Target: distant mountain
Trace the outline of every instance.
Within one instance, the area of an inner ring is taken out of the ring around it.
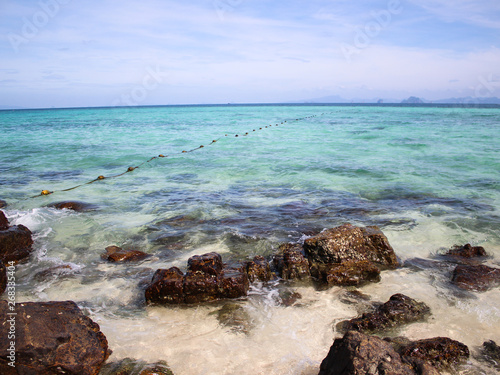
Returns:
[[[424,104],[425,102],[425,101],[418,97],[410,96],[409,98],[402,101],[400,102],[403,104]]]
[[[468,105],[481,104],[500,104],[500,98],[494,97],[464,97],[460,98],[452,98],[436,100],[432,101],[432,103],[445,104],[464,104]]]

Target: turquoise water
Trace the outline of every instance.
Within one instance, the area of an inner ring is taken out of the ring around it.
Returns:
[[[500,148],[498,144],[500,112],[499,108],[404,107],[380,106],[197,106],[1,111],[0,198],[9,204],[4,210],[12,223],[26,225],[35,232],[35,253],[30,263],[18,267],[18,300],[74,299],[100,325],[114,351],[113,358],[138,357],[148,360],[166,359],[177,374],[230,374],[252,358],[261,358],[252,374],[315,374],[333,339],[332,322],[357,315],[355,308],[340,303],[341,287],[318,293],[310,286],[296,286],[303,296],[302,307],[283,308],[273,299],[277,286],[254,286],[252,295],[242,303],[256,322],[255,332],[248,335],[236,334],[219,325],[211,313],[218,307],[206,306],[190,309],[143,307],[139,283],[150,276],[153,269],[175,266],[184,267],[188,256],[218,250],[225,259],[246,259],[257,254],[271,256],[280,242],[299,241],[317,232],[347,222],[359,225],[379,225],[403,262],[414,257],[429,258],[457,244],[482,245],[491,256],[486,264],[500,266]],[[500,299],[498,289],[481,294],[457,295],[446,283],[446,276],[435,271],[405,268],[384,274],[381,283],[360,288],[375,300],[385,301],[399,291],[430,304],[434,316],[429,322],[412,325],[400,332],[414,338],[434,337],[437,333],[460,340],[473,348],[489,338],[500,343]],[[152,258],[138,265],[109,265],[99,258],[109,244],[138,249],[153,254]],[[78,213],[46,207],[50,203],[73,199],[94,205],[94,210]],[[162,332],[174,345],[157,346],[151,332]],[[38,272],[61,265],[54,277],[34,277]],[[87,183],[102,175],[111,178],[139,165],[136,169],[119,177]],[[54,191],[50,196],[39,196],[42,190]],[[456,321],[445,324],[451,315]],[[137,350],[137,340],[145,346]]]

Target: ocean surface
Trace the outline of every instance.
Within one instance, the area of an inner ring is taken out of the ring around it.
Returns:
[[[224,261],[249,259],[259,254],[270,258],[281,242],[300,242],[319,231],[346,223],[380,226],[402,263],[411,264],[414,258],[435,259],[454,245],[482,245],[490,255],[484,264],[500,267],[500,107],[466,108],[439,106],[273,105],[228,105],[0,111],[0,198],[9,204],[3,209],[12,224],[24,224],[34,232],[34,250],[30,262],[17,266],[17,301],[74,300],[101,328],[114,352],[108,361],[131,357],[151,362],[166,360],[176,375],[207,374],[316,374],[334,339],[342,335],[335,330],[336,322],[358,316],[358,305],[346,303],[347,288],[334,287],[320,292],[310,284],[258,283],[252,285],[248,298],[237,301],[248,323],[244,330],[220,324],[216,314],[226,302],[184,307],[151,307],[144,304],[143,288],[156,269],[177,266],[185,270],[188,257],[213,251],[220,253]],[[392,333],[415,339],[444,336],[466,343],[473,356],[460,370],[460,374],[489,374],[495,372],[475,357],[484,341],[493,340],[500,344],[500,289],[480,293],[460,291],[449,284],[449,269],[408,266],[382,273],[382,281],[358,288],[373,301],[386,302],[392,294],[402,293],[429,304],[433,314],[427,321],[409,325]],[[112,264],[100,258],[110,244],[153,254],[148,260],[131,264]],[[82,212],[52,209],[49,204],[69,200],[90,203],[93,209]],[[292,306],[284,306],[278,293],[285,287],[303,296]],[[42,190],[54,192],[41,196]]]

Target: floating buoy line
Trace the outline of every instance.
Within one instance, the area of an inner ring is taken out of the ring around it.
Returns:
[[[114,175],[106,176],[100,175],[94,179],[69,188],[58,190],[43,190],[38,194],[28,198],[35,198],[43,196],[47,196],[59,192],[66,192],[97,182],[117,178],[133,171],[154,160],[171,157],[175,155],[189,153],[205,148],[205,144],[189,150],[183,150],[179,152],[168,155],[161,154],[152,157],[135,166],[130,166],[124,172]],[[227,134],[211,141],[207,146],[212,146],[220,140],[226,137],[234,136],[235,138],[249,136],[251,133],[275,126],[280,126],[279,122],[274,125],[268,125],[253,129],[249,132],[233,134]],[[312,118],[319,115],[312,115],[295,119],[290,121],[299,121]],[[287,123],[287,120],[283,120],[280,125]]]

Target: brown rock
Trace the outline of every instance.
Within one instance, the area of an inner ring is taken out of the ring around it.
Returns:
[[[458,265],[453,272],[452,279],[451,278],[452,283],[461,288],[473,291],[485,291],[500,285],[500,269],[482,265]]]
[[[151,303],[168,304],[179,304],[184,303],[184,276],[181,270],[176,267],[173,267],[169,269],[158,269],[153,276],[152,280],[145,292],[146,301]]]
[[[61,201],[63,202],[58,202],[47,205],[50,207],[62,210],[63,209],[67,209],[79,212],[94,210],[96,206],[88,203],[75,201]]]
[[[377,308],[374,312],[366,313],[360,317],[338,323],[337,327],[341,332],[345,332],[351,330],[359,331],[367,333],[377,332],[411,323],[425,319],[430,313],[430,308],[424,303],[415,300],[402,294],[395,294],[385,303]]]
[[[151,364],[147,364],[147,362],[133,359],[129,358],[126,358],[115,362],[106,363],[100,371],[99,375],[173,375],[173,373],[168,366],[167,362],[161,361]]]
[[[0,210],[0,230],[7,230],[9,227],[9,222],[5,215],[3,211]]]
[[[281,278],[285,280],[297,279],[301,280],[309,278],[311,276],[310,272],[309,263],[302,253],[302,248],[300,245],[287,243],[279,246],[278,253],[274,258],[274,263]]]
[[[213,252],[202,255],[196,255],[188,259],[188,270],[193,272],[200,271],[200,272],[212,275],[218,275],[221,273],[223,266],[222,258],[218,253]]]
[[[272,275],[269,263],[263,256],[255,256],[252,261],[247,262],[246,269],[247,274],[250,282],[254,282],[257,280],[261,281],[266,282],[271,280],[273,275]]]
[[[320,368],[319,375],[356,375],[373,374],[396,375],[416,375],[411,367],[403,362],[399,354],[394,350],[390,344],[379,338],[374,336],[369,336],[359,332],[349,331],[340,339],[336,339],[331,347],[327,356],[322,362]]]
[[[103,254],[102,257],[104,259],[113,262],[124,262],[139,261],[145,259],[150,255],[141,251],[135,250],[125,250],[119,247],[115,246],[109,246],[105,249],[107,254]]]
[[[380,281],[380,269],[370,262],[365,260],[358,261],[356,260],[351,260],[338,264],[333,263],[327,264],[315,264],[311,269],[311,274],[321,284],[327,286],[358,286],[370,282],[376,282]]]
[[[184,297],[185,303],[192,304],[213,301],[219,298],[219,281],[217,276],[199,271],[188,271],[184,277]]]
[[[7,270],[3,262],[0,259],[0,295],[3,294],[6,289],[7,285]]]
[[[106,338],[97,324],[83,314],[75,303],[71,301],[64,302],[17,303],[15,309],[15,353],[9,351],[10,341],[7,336],[11,326],[8,320],[0,326],[0,373],[7,375],[16,374],[58,374],[81,375],[97,375],[101,367],[110,354]],[[0,301],[0,316],[7,317],[11,310],[6,301]],[[9,365],[13,359],[15,363],[15,369]],[[15,358],[10,357],[14,354]]]
[[[395,254],[387,239],[377,226],[364,227],[356,227],[350,224],[344,224],[344,225],[324,231],[316,236],[306,239],[303,246],[306,254],[311,262],[324,263],[343,263],[347,261],[369,261],[386,268],[396,268],[399,264]]]
[[[456,245],[449,250],[446,254],[446,255],[455,257],[472,258],[479,257],[483,257],[487,255],[486,251],[483,247],[479,246],[474,247],[469,244],[466,244],[462,246]]]
[[[497,345],[494,341],[490,340],[483,343],[483,347],[481,349],[481,356],[483,356],[479,359],[486,361],[498,370],[500,370],[500,346]]]
[[[33,242],[32,238],[32,234],[30,230],[21,224],[19,225],[12,226],[5,230],[0,230],[0,259],[5,263],[11,261],[18,262],[27,258],[32,250],[32,246]]]

